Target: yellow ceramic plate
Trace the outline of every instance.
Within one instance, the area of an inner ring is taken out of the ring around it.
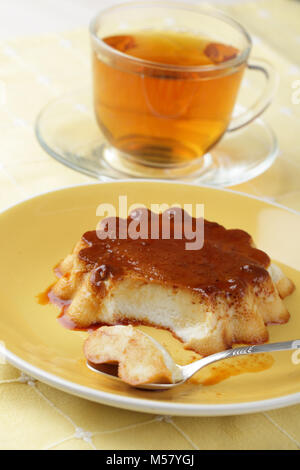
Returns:
[[[160,392],[148,392],[134,389],[110,379],[99,376],[86,367],[82,351],[82,345],[87,333],[66,330],[56,320],[58,310],[52,305],[43,306],[38,304],[36,296],[55,280],[51,268],[69,252],[85,230],[94,229],[99,219],[96,215],[96,208],[101,203],[110,203],[118,207],[118,195],[127,195],[129,205],[136,203],[149,205],[153,203],[182,204],[205,203],[205,217],[223,224],[228,228],[241,228],[251,233],[257,245],[271,256],[295,282],[297,289],[285,302],[291,314],[291,319],[287,325],[274,325],[269,327],[271,341],[300,339],[300,252],[299,247],[300,215],[277,205],[230,191],[168,182],[131,182],[125,181],[72,187],[41,195],[10,208],[0,215],[0,235],[1,257],[0,282],[0,339],[5,344],[8,361],[29,374],[53,386],[88,399],[128,409],[177,415],[220,415],[252,412],[285,406],[300,402],[300,365],[292,361],[292,354],[288,352],[276,353],[259,357],[253,356],[247,361],[220,364],[199,374],[193,381],[172,391]],[[196,355],[185,350],[168,332],[146,328],[170,350],[176,360],[182,363],[192,360]]]

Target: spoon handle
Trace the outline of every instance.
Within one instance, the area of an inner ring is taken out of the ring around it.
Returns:
[[[222,360],[242,355],[246,355],[259,353],[279,351],[288,350],[300,349],[300,340],[293,340],[291,341],[281,342],[264,344],[260,345],[253,345],[240,347],[231,349],[216,353],[212,355],[203,358],[191,364],[182,367],[182,371],[185,381],[191,377],[197,372],[204,367],[212,363]]]

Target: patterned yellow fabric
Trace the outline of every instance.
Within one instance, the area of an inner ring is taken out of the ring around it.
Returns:
[[[300,405],[281,410],[244,416],[213,418],[197,418],[163,417],[121,410],[100,405],[66,394],[34,380],[7,364],[0,364],[0,449],[136,449],[300,449]],[[0,42],[0,130],[1,134],[0,161],[0,209],[27,196],[66,185],[88,182],[89,178],[66,168],[53,160],[39,147],[34,135],[34,122],[39,111],[51,99],[61,94],[90,85],[90,52],[87,30],[64,33]],[[227,6],[227,10],[248,27],[254,38],[253,56],[261,56],[274,63],[281,75],[280,89],[273,104],[266,114],[266,118],[277,134],[280,147],[280,155],[273,167],[256,179],[235,188],[241,191],[269,198],[300,211],[300,156],[299,151],[300,103],[292,99],[300,76],[300,66],[295,62],[299,56],[300,40],[300,3],[293,0],[266,0]]]

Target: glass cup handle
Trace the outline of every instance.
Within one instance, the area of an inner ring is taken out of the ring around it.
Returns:
[[[250,71],[255,71],[262,72],[266,79],[266,83],[264,88],[260,96],[252,106],[244,112],[233,118],[230,123],[226,131],[233,131],[241,128],[251,122],[263,113],[270,104],[279,84],[279,76],[277,72],[273,67],[273,66],[266,61],[262,59],[252,59],[251,64],[248,64],[247,67]]]

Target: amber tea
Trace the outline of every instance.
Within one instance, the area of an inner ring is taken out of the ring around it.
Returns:
[[[244,70],[245,64],[233,65],[232,60],[239,54],[239,50],[229,45],[211,41],[205,38],[185,33],[165,32],[137,32],[129,34],[108,36],[102,39],[107,45],[124,54],[116,54],[112,60],[94,51],[94,85],[95,109],[97,120],[107,139],[111,145],[140,163],[150,166],[175,166],[187,164],[205,154],[223,135],[229,124]],[[141,60],[124,61],[124,55]]]

